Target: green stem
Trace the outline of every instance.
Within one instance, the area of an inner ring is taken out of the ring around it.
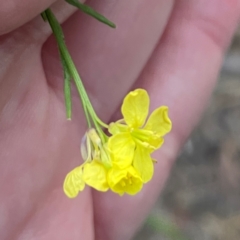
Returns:
[[[61,58],[62,65],[64,73],[64,94],[65,98],[66,114],[68,120],[71,120],[72,113],[72,109],[71,92],[71,76],[68,71],[65,61],[62,55],[63,54],[60,54]]]
[[[65,99],[66,111],[66,115],[68,120],[71,120],[72,113],[71,108],[72,110],[71,92],[71,80],[70,76],[67,71],[64,71],[64,91]]]

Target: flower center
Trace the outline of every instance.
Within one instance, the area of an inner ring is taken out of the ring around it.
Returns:
[[[133,178],[128,172],[127,176],[122,179],[120,184],[123,188],[124,187],[128,185],[133,185]]]

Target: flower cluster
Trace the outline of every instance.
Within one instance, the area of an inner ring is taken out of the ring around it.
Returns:
[[[75,168],[66,176],[64,183],[64,191],[68,197],[72,198],[77,196],[78,192],[83,190],[86,184],[100,191],[106,191],[110,189],[114,192],[120,195],[126,193],[130,195],[134,195],[140,191],[145,183],[151,180],[154,172],[154,161],[150,155],[156,150],[161,147],[164,141],[163,136],[171,130],[172,125],[168,115],[168,108],[164,106],[158,108],[148,117],[149,108],[150,102],[148,94],[144,89],[136,89],[128,94],[124,100],[121,108],[123,119],[110,124],[107,129],[111,135],[102,140],[95,129],[90,129],[85,135],[81,150],[84,161],[82,165]]]

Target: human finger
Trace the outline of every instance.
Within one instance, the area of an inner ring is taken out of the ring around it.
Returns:
[[[30,20],[50,6],[53,2],[57,1],[55,0],[40,0],[42,1],[34,0],[13,0],[9,1],[1,0],[0,3],[1,8],[0,9],[0,35],[7,33],[29,21]]]

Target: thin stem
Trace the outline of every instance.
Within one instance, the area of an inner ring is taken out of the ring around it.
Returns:
[[[61,53],[60,55],[64,73],[64,94],[65,98],[66,114],[68,120],[71,120],[72,113],[72,109],[71,92],[71,77],[69,73],[64,59]]]
[[[89,98],[87,104],[89,112],[93,115],[97,122],[102,126],[106,128],[108,128],[108,125],[99,119],[99,118],[96,114],[91,104]]]

